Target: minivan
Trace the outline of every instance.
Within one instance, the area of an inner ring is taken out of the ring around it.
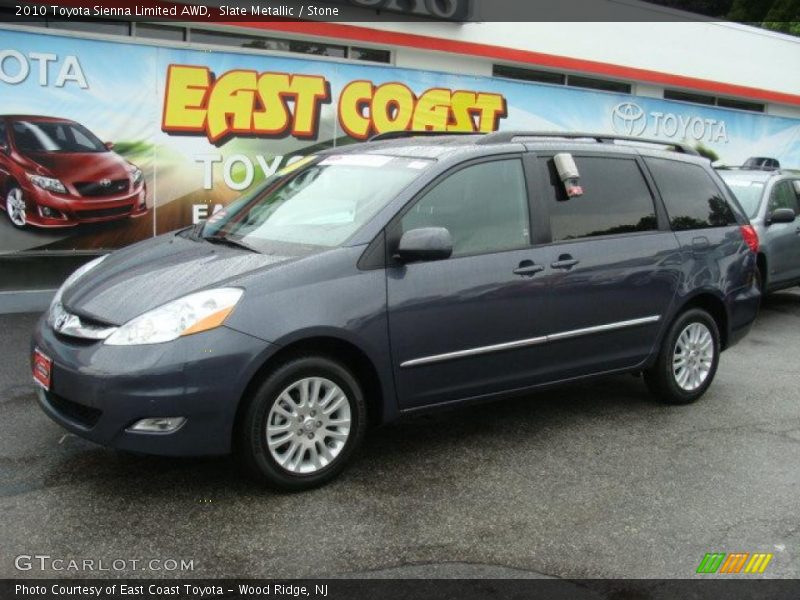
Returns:
[[[65,428],[92,441],[129,451],[167,455],[213,455],[237,451],[256,475],[275,488],[298,490],[322,484],[342,471],[370,426],[422,411],[526,393],[544,386],[622,372],[642,374],[647,387],[663,402],[682,405],[697,400],[712,384],[722,352],[745,335],[756,316],[760,298],[756,275],[757,236],[737,203],[708,162],[686,146],[585,134],[510,132],[464,135],[400,132],[301,158],[202,223],[121,249],[84,265],[62,285],[32,336],[32,366],[42,409]]]

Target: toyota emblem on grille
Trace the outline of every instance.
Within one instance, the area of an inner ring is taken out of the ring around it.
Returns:
[[[99,184],[103,187],[109,187],[111,184],[111,180],[107,178],[106,178],[99,180]]]

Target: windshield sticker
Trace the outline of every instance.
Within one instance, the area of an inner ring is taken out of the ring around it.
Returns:
[[[384,166],[393,159],[389,156],[362,154],[347,154],[345,155],[335,155],[325,158],[319,165],[356,166],[371,167],[375,168]]]
[[[410,162],[409,162],[407,166],[412,169],[423,169],[427,167],[430,163],[430,161],[415,160]]]

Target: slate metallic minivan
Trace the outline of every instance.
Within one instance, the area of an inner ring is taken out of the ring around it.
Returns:
[[[756,317],[760,295],[755,275],[758,240],[744,213],[709,163],[687,147],[581,134],[502,132],[484,135],[428,135],[404,132],[302,158],[202,224],[127,247],[83,266],[65,282],[37,327],[32,342],[32,367],[42,409],[66,429],[96,442],[136,452],[172,455],[209,455],[238,450],[247,464],[272,487],[297,490],[321,484],[339,473],[358,447],[368,424],[388,423],[402,415],[463,402],[493,399],[557,383],[620,372],[643,373],[648,388],[665,403],[682,404],[699,399],[714,379],[721,351],[739,341]]]

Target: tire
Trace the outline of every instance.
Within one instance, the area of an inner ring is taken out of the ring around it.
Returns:
[[[320,486],[337,476],[344,468],[362,441],[366,425],[366,409],[362,389],[358,381],[348,369],[336,361],[320,356],[304,356],[290,361],[278,367],[268,375],[249,399],[238,434],[239,450],[245,464],[256,477],[275,490],[298,491]]]
[[[708,312],[696,308],[685,311],[676,318],[664,338],[655,364],[644,372],[645,383],[652,394],[661,401],[668,404],[689,404],[699,399],[712,383],[718,366],[720,351],[720,337],[717,324]],[[682,356],[686,356],[680,366],[674,366]]]
[[[4,206],[8,219],[15,228],[22,229],[26,227],[27,223],[26,209],[23,192],[17,185],[13,185],[7,192],[4,201]]]

